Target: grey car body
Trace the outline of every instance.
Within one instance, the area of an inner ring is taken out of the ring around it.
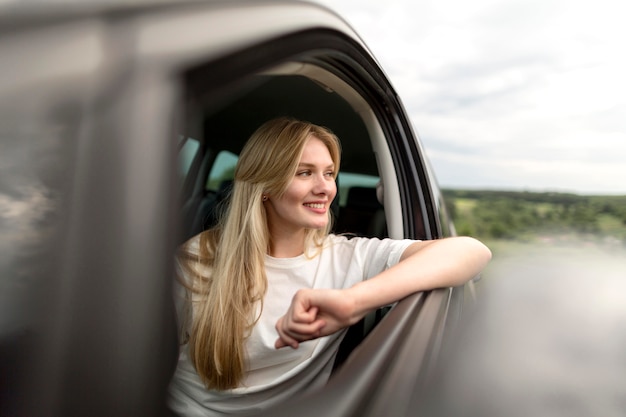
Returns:
[[[191,2],[149,4],[6,9],[0,16],[0,197],[2,234],[0,238],[1,298],[0,341],[3,415],[96,416],[169,416],[164,394],[176,360],[177,345],[171,289],[175,248],[186,238],[208,226],[228,183],[228,170],[249,134],[267,118],[288,115],[328,126],[341,138],[343,155],[336,211],[338,231],[397,238],[434,239],[454,234],[436,180],[396,91],[363,41],[340,17],[319,5],[289,1]],[[392,308],[378,311],[351,330],[327,388],[262,415],[389,416],[412,415],[420,406],[422,388],[463,308],[463,286],[412,295]],[[379,201],[373,197],[379,181]]]

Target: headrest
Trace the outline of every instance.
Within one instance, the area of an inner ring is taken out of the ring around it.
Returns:
[[[377,192],[376,188],[364,187],[356,186],[349,189],[348,193],[346,206],[351,207],[356,207],[368,210],[376,210],[381,208],[382,206],[377,198]]]

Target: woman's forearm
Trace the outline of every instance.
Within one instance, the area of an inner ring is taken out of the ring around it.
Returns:
[[[460,285],[473,277],[481,271],[490,259],[491,254],[488,248],[475,239],[462,237],[431,241],[417,242],[407,248],[398,264],[370,279],[359,283],[348,289],[303,289],[296,293],[286,314],[277,321],[276,328],[279,336],[275,344],[276,348],[288,346],[297,349],[299,342],[327,335],[357,322],[371,310],[397,301],[415,292],[436,288]]]
[[[417,242],[407,248],[403,254],[399,263],[368,280],[361,282],[346,290],[355,303],[355,318],[359,319],[373,309],[395,302],[413,293],[426,290],[460,285],[474,277],[484,268],[491,258],[491,251],[478,240],[468,237],[454,237],[437,240]]]

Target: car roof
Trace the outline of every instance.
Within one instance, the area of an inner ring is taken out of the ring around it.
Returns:
[[[60,68],[54,74],[61,74],[64,67],[73,71],[80,67],[77,61],[84,61],[84,71],[102,70],[102,62],[109,61],[105,65],[132,57],[133,62],[143,65],[174,65],[173,69],[195,65],[198,56],[210,60],[289,34],[311,30],[326,30],[338,33],[357,44],[376,62],[374,56],[351,26],[333,11],[317,3],[289,0],[231,0],[174,1],[166,0],[141,0],[137,3],[121,2],[79,2],[73,0],[53,3],[13,3],[0,7],[0,36],[8,41],[7,48],[0,42],[3,60],[15,66],[21,83],[26,83],[44,62],[48,67],[51,63]],[[53,50],[69,48],[68,44],[88,43],[86,56],[75,56],[66,62],[53,56]],[[38,41],[39,50],[27,50],[34,44],[27,38],[39,31],[47,31],[47,46]],[[12,68],[5,68],[5,83],[0,81],[0,93],[6,88],[12,90],[19,86],[11,82]],[[23,46],[14,47],[19,44],[10,38],[24,38]],[[49,77],[51,73],[35,75]]]
[[[90,19],[118,19],[136,16],[147,16],[170,12],[189,11],[195,8],[198,13],[208,9],[215,14],[218,9],[240,18],[239,24],[228,27],[220,27],[231,35],[234,31],[241,34],[252,33],[259,35],[259,29],[271,27],[273,32],[281,32],[290,28],[328,28],[342,31],[366,48],[364,43],[346,21],[326,6],[312,1],[290,0],[143,0],[120,0],[106,1],[98,0],[86,2],[79,0],[72,0],[31,2],[9,1],[4,3],[0,0],[0,32],[4,32],[23,29],[34,26]],[[274,15],[265,20],[252,14],[264,9],[273,11]],[[215,33],[215,28],[211,27],[211,32]]]

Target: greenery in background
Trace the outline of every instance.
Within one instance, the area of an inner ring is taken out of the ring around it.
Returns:
[[[601,239],[607,241],[626,244],[626,196],[587,196],[571,194],[553,193],[462,190],[443,190],[448,211],[454,222],[458,235],[469,235],[486,240],[499,239],[529,241],[539,238],[559,236],[571,236]]]

